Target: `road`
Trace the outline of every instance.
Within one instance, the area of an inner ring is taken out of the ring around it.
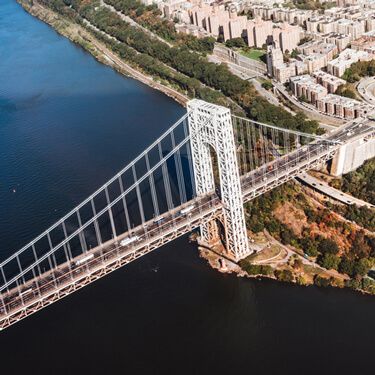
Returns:
[[[244,80],[248,80],[262,75],[259,72],[248,69],[240,66],[232,62],[225,59],[223,59],[216,55],[212,54],[208,56],[208,60],[211,62],[218,64],[223,64],[221,63],[227,64],[232,73],[236,75],[240,78]]]
[[[100,5],[107,8],[108,9],[115,13],[124,21],[128,23],[132,26],[133,26],[142,30],[149,35],[158,40],[166,44],[170,47],[173,47],[173,45],[157,35],[148,29],[139,24],[130,17],[126,15],[120,11],[116,10],[113,6],[105,2],[105,0],[100,0]]]
[[[367,103],[371,105],[375,105],[375,77],[366,77],[361,79],[357,86],[357,90],[360,95]]]
[[[254,77],[251,81],[256,89],[260,95],[267,99],[267,101],[274,105],[279,106],[281,106],[286,110],[291,113],[293,113],[293,112],[290,108],[283,106],[275,95],[270,91],[269,91],[262,87],[261,83],[255,78]]]
[[[352,196],[332,187],[325,182],[310,175],[306,173],[301,173],[303,174],[298,175],[297,179],[307,185],[325,195],[331,198],[347,205],[351,205],[352,204],[356,205],[360,207],[365,206],[369,208],[375,208],[375,206],[367,202]]]
[[[268,102],[276,106],[283,106],[284,109],[293,114],[294,112],[289,108],[282,105],[275,95],[271,92],[263,88],[261,84],[257,79],[260,74],[256,72],[253,72],[246,68],[240,66],[231,62],[221,59],[217,56],[213,55],[208,56],[209,61],[218,64],[225,63],[233,74],[244,80],[251,81],[255,88],[261,96],[265,98]]]
[[[325,115],[319,112],[316,108],[311,105],[306,103],[302,103],[297,99],[291,95],[289,93],[282,83],[280,83],[273,80],[274,87],[288,100],[298,108],[309,115],[309,117],[325,124],[337,126],[343,125],[345,122],[345,120]]]
[[[221,212],[222,204],[215,193],[211,193],[184,204],[163,215],[163,219],[156,222],[152,220],[135,228],[130,232],[124,233],[119,236],[60,265],[52,271],[47,271],[36,277],[32,278],[24,284],[21,290],[17,287],[8,291],[2,292],[2,300],[0,304],[0,329],[12,324],[23,317],[24,306],[35,306],[29,311],[32,313],[99,278],[161,246],[180,235],[189,232],[203,223],[212,220],[216,213]],[[121,241],[126,238],[133,240],[126,245],[121,245]],[[181,210],[190,206],[190,211],[183,215]],[[163,242],[162,238],[169,234],[170,239]],[[1,316],[6,316],[8,312],[8,319],[2,320]],[[40,304],[42,297],[44,302]]]

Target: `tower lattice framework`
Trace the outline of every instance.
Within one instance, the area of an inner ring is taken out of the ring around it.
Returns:
[[[210,152],[210,145],[217,154],[221,198],[223,205],[223,222],[225,229],[226,247],[229,255],[236,260],[241,259],[253,252],[249,247],[246,228],[239,171],[230,110],[226,108],[194,99],[188,103],[189,121],[189,126],[196,192],[198,195],[212,192],[215,188],[214,174]],[[204,241],[211,242],[218,234],[218,227],[215,221],[201,226],[201,236]]]

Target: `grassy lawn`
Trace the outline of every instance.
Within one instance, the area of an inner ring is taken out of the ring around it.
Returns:
[[[251,59],[257,60],[258,61],[262,61],[261,57],[265,55],[266,53],[266,51],[265,50],[253,49],[249,49],[245,50],[241,50],[240,53],[245,56]]]

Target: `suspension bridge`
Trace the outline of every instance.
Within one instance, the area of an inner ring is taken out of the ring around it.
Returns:
[[[187,113],[137,157],[100,188],[49,228],[19,250],[0,262],[0,329],[4,329],[132,261],[199,227],[202,241],[209,243],[218,239],[219,231],[223,231],[227,257],[237,261],[253,253],[246,230],[243,203],[245,203],[308,170],[319,166],[333,157],[341,146],[350,141],[352,137],[374,138],[374,128],[365,124],[353,122],[326,136],[316,136],[253,121],[232,115],[229,109],[193,99],[188,104]]]

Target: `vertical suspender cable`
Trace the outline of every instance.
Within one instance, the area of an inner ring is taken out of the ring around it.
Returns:
[[[155,187],[155,183],[153,173],[149,173],[150,171],[150,165],[148,153],[145,156],[146,161],[147,173],[151,174],[150,175],[149,178],[149,182],[151,189],[151,194],[153,206],[153,212],[155,217],[157,217],[160,215],[158,203],[156,190]]]
[[[78,234],[81,245],[82,251],[83,253],[87,251],[87,246],[85,238],[83,231],[80,231],[79,234]],[[80,213],[78,209],[76,212],[78,220],[79,228],[83,227],[82,226],[82,223]]]
[[[123,177],[119,176],[119,180],[118,178],[121,193],[124,210],[125,217],[127,229],[128,232],[131,228],[131,225],[129,215],[127,206],[126,197],[124,193],[124,190],[122,178]]]
[[[97,243],[100,247],[102,244],[102,239],[99,225],[97,219],[94,221],[94,225],[96,236]],[[91,201],[91,205],[94,217],[97,215],[96,210],[95,204],[93,198]]]
[[[109,196],[108,189],[109,188],[105,187],[105,193],[106,199],[108,210],[110,221],[113,237],[115,239],[117,238],[117,234],[116,230],[113,216],[112,207],[110,207],[110,200]]]
[[[63,221],[62,224],[64,234],[65,240],[68,237],[66,227],[65,221]],[[71,259],[73,258],[71,251],[71,248],[69,242],[67,242],[67,247],[68,253]]]
[[[142,224],[146,223],[145,222],[145,218],[143,206],[139,184],[138,182],[137,184],[137,177],[135,165],[133,164],[132,168],[134,183],[136,183],[136,193],[138,202],[138,206],[141,218]]]
[[[190,180],[192,188],[192,195],[195,196],[195,191],[196,193],[195,186],[195,181],[193,168],[192,161],[192,156],[191,151],[190,140],[186,145],[187,157],[189,166],[189,170]],[[187,122],[184,120],[183,124],[185,139],[189,136],[188,135]]]
[[[163,180],[166,197],[167,202],[168,210],[170,210],[174,208],[174,206],[171,194],[170,185],[167,167],[165,162],[163,162],[162,167]],[[159,142],[158,146],[159,150],[159,155],[161,161],[163,158],[161,145]]]

